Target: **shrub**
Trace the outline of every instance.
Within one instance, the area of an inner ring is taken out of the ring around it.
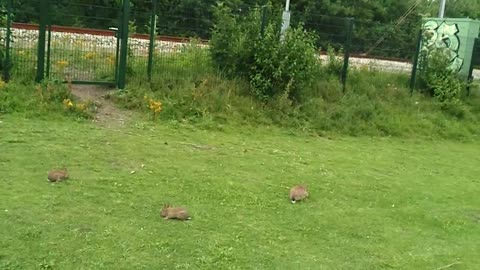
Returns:
[[[292,26],[285,34],[284,39],[280,43],[280,20],[272,20],[267,23],[263,37],[260,32],[261,27],[260,12],[258,8],[252,10],[245,17],[235,16],[228,7],[221,5],[217,8],[216,15],[217,23],[214,28],[212,39],[210,45],[212,58],[215,64],[230,77],[239,76],[246,79],[250,82],[251,92],[257,98],[265,102],[285,93],[289,99],[296,100],[300,98],[302,90],[308,88],[315,77],[315,71],[318,67],[315,51],[316,38],[314,34],[305,30],[302,25]]]
[[[272,98],[285,93],[291,99],[299,100],[302,89],[309,88],[315,77],[314,74],[319,64],[316,58],[315,51],[315,45],[316,39],[313,34],[305,30],[301,24],[288,30],[282,42],[279,42],[280,37],[277,23],[271,23],[267,28],[264,37],[254,42],[255,55],[253,64],[250,71],[250,81],[254,95],[262,100],[268,100]]]
[[[451,65],[449,52],[447,50],[440,48],[433,49],[422,52],[421,61],[421,80],[422,86],[426,91],[429,94],[438,99],[441,104],[449,102],[457,103],[460,102],[459,98],[464,86],[462,82],[457,78],[456,73],[450,66]]]
[[[343,68],[344,63],[343,62],[343,58],[338,56],[339,55],[343,55],[343,51],[344,50],[340,49],[336,52],[334,48],[330,45],[327,49],[327,62],[325,66],[327,73],[334,75],[340,76]]]
[[[239,76],[247,77],[249,73],[250,66],[253,62],[254,54],[254,48],[252,40],[258,39],[260,32],[260,14],[258,9],[254,9],[245,16],[235,15],[229,7],[220,3],[216,8],[214,12],[216,23],[213,28],[212,35],[210,42],[210,51],[214,64],[223,72],[231,78]]]

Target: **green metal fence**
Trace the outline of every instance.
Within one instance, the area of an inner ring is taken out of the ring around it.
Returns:
[[[127,77],[128,81],[147,82],[156,83],[160,80],[168,85],[175,83],[175,78],[187,78],[193,81],[199,80],[212,71],[213,66],[209,57],[208,40],[211,36],[210,30],[214,22],[213,14],[195,14],[189,9],[179,10],[173,15],[168,15],[177,6],[170,4],[160,4],[155,1],[141,7],[133,6],[132,15],[136,17],[151,18],[144,29],[135,29],[137,33],[148,35],[150,41],[147,52],[140,43],[146,42],[147,36],[143,36],[143,40],[139,35],[132,35],[130,39],[130,48]],[[299,23],[304,23],[306,29],[315,31],[320,37],[318,45],[319,56],[324,57],[328,47],[343,48],[343,58],[344,64],[342,70],[339,74],[339,78],[344,85],[346,84],[354,20],[350,18],[334,17],[310,13],[293,13],[291,25],[295,25]],[[234,11],[239,15],[245,14],[255,8],[261,9],[262,28],[274,16],[281,14],[280,10],[270,10],[265,7],[243,5]]]
[[[3,37],[2,44],[3,53],[4,55],[2,67],[2,76],[4,80],[8,80],[11,78],[18,80],[33,81],[35,77],[35,72],[37,60],[37,49],[38,31],[33,31],[27,32],[21,29],[13,29],[12,25],[15,21],[14,11],[20,8],[19,3],[13,0],[6,0],[4,22],[1,28],[5,33]],[[32,0],[31,4],[34,8],[38,8],[40,6],[38,1]],[[25,11],[25,16],[34,16],[30,9]]]
[[[38,51],[39,30],[30,30],[23,28],[14,28],[13,25],[17,23],[17,16],[15,16],[15,11],[22,8],[21,3],[13,0],[7,0],[8,4],[10,7],[8,14],[10,18],[10,22],[7,28],[7,32],[11,34],[7,37],[6,47],[9,47],[9,59],[10,65],[7,70],[4,70],[4,73],[8,73],[12,79],[30,82],[35,80],[38,59],[37,55]],[[31,18],[38,18],[38,11],[41,6],[40,0],[32,0],[29,4],[33,7],[25,10],[23,16]]]
[[[17,2],[13,0],[7,0],[8,6],[5,13],[7,18],[1,27],[5,37],[2,41],[2,47],[5,54],[3,61],[2,71],[4,79],[13,78],[17,80],[40,81],[47,79],[70,81],[74,83],[103,84],[117,85],[121,87],[125,86],[126,45],[128,37],[128,16],[122,16],[130,12],[120,5],[116,6],[88,5],[84,4],[79,0],[72,0],[65,8],[70,12],[60,14],[56,13],[56,1],[50,0],[32,0],[29,4],[29,8],[24,8]],[[102,9],[102,14],[109,14],[110,17],[95,16],[94,12]],[[103,26],[103,29],[90,29],[89,25]],[[122,47],[125,54],[122,58]],[[120,71],[122,63],[124,68]]]
[[[6,6],[3,2],[0,6],[0,69],[2,72],[1,76],[4,81],[8,81],[10,76],[8,67],[10,63],[8,62],[10,59],[10,41],[8,40],[10,37],[10,27],[6,26],[10,24],[11,19],[9,10],[11,10],[11,2],[8,2]]]
[[[123,89],[128,82],[142,82],[175,84],[176,77],[189,78],[193,81],[200,79],[213,70],[208,51],[208,41],[214,21],[213,14],[197,14],[190,8],[155,0],[135,1],[122,1],[116,5],[108,4],[85,4],[85,1],[73,0],[62,6],[53,0],[32,0],[27,9],[13,0],[8,0],[8,10],[3,11],[10,20],[9,26],[5,20],[3,25],[7,55],[2,62],[10,66],[3,68],[3,77],[31,81],[49,79],[78,83],[99,84],[111,84]],[[292,25],[303,21],[307,29],[315,31],[320,37],[319,52],[331,46],[344,48],[344,67],[339,79],[345,84],[353,30],[353,20],[308,13],[298,13],[293,16]],[[264,24],[275,12],[264,9],[262,19]],[[256,7],[244,5],[236,11],[243,14]],[[69,12],[59,12],[60,8]]]
[[[129,38],[129,45],[127,75],[127,82],[135,81],[139,82],[160,83],[175,84],[175,78],[183,77],[195,80],[210,72],[212,68],[208,54],[207,40],[211,26],[212,18],[203,14],[194,14],[190,9],[178,10],[175,15],[170,15],[170,11],[178,6],[172,3],[168,4],[160,1],[145,1],[140,5],[132,4],[130,18],[149,18],[142,23],[137,23]]]
[[[8,68],[2,68],[3,77],[30,81],[48,79],[70,81],[74,83],[109,84],[122,88],[129,82],[174,85],[180,76],[195,81],[214,71],[209,55],[208,45],[214,20],[213,12],[207,13],[198,13],[196,7],[189,7],[185,0],[177,2],[152,0],[134,1],[102,1],[90,2],[82,0],[61,1],[49,0],[38,0],[24,1],[6,0],[9,5],[9,9],[5,6],[4,14],[11,19],[9,28],[6,20],[1,21],[5,37],[2,43],[5,47],[9,46],[8,55],[1,61],[4,65],[8,62]],[[407,25],[394,27],[368,21],[363,21],[312,13],[292,11],[292,25],[303,23],[306,29],[315,31],[319,38],[318,47],[319,57],[325,58],[326,48],[343,49],[343,55],[338,56],[344,64],[338,78],[345,85],[347,81],[347,72],[351,63],[349,54],[380,57],[397,57],[410,60],[415,51],[416,30]],[[282,10],[267,10],[263,8],[262,25],[279,14]],[[243,5],[234,11],[241,14],[258,7]],[[6,41],[10,36],[10,42]]]
[[[70,1],[69,8],[72,12],[61,17],[56,17],[51,13],[55,12],[54,1],[48,0],[41,0],[40,18],[38,55],[39,63],[37,71],[37,81],[47,78],[52,79],[70,81],[74,83],[101,84],[110,84],[115,85],[119,68],[122,27],[122,6],[111,7],[98,5],[86,5],[78,1]],[[71,29],[67,27],[73,27],[77,21],[82,19],[87,20],[91,23],[97,25],[104,25],[105,29],[110,31],[101,35],[93,35],[81,29]],[[89,14],[93,8],[102,10],[102,14],[111,14],[111,17],[94,16]],[[42,61],[46,62],[43,66]]]
[[[404,60],[410,60],[414,57],[417,33],[421,26],[417,23],[406,22],[403,24],[387,24],[373,21],[361,20],[356,20],[355,25],[356,29],[353,34],[353,42],[352,53],[363,55],[373,58],[381,58]]]
[[[329,16],[315,13],[297,12],[291,12],[291,24],[295,25],[300,23],[304,24],[305,29],[315,32],[319,38],[317,44],[318,50],[320,54],[320,57],[324,57],[330,47],[338,51],[343,50],[343,54],[339,55],[342,59],[343,65],[338,75],[344,89],[347,82],[347,75],[349,67],[349,60],[352,49],[352,40],[354,36],[354,26],[355,22],[353,18]]]

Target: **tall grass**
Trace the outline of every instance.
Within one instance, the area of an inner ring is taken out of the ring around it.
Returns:
[[[125,108],[136,109],[149,113],[146,97],[161,100],[163,109],[158,118],[165,121],[189,122],[208,128],[220,128],[227,125],[277,126],[299,131],[313,132],[320,135],[379,136],[420,137],[435,137],[459,139],[473,139],[480,133],[480,98],[478,94],[478,85],[473,87],[471,96],[463,98],[462,103],[439,106],[435,100],[416,92],[411,96],[407,84],[409,79],[406,75],[377,71],[367,68],[352,69],[349,73],[348,83],[345,93],[340,85],[337,72],[332,67],[335,63],[328,62],[318,67],[315,81],[312,87],[302,90],[302,96],[299,102],[294,103],[284,96],[280,96],[267,102],[261,102],[252,97],[249,83],[241,79],[229,79],[214,68],[208,51],[193,41],[178,52],[158,53],[154,55],[152,80],[148,82],[147,69],[148,57],[134,54],[128,58],[127,89],[114,95],[113,99]],[[15,103],[9,103],[13,95],[11,90],[3,94],[2,113],[8,112],[15,108],[29,106],[39,100],[28,97],[35,88],[32,84],[24,86],[10,86],[16,89],[28,88],[28,90],[16,90]],[[32,81],[34,77],[34,66],[30,71],[22,68],[26,62],[33,60],[34,51],[17,51],[14,55],[15,62],[20,64],[13,66],[13,84],[20,81]],[[88,53],[75,50],[61,55],[81,56],[64,60],[86,70],[95,61],[99,67],[111,60],[112,54],[98,54],[88,58]],[[60,80],[64,74],[57,62],[52,63],[51,75]],[[96,69],[94,79],[106,78],[113,73],[113,68],[105,75],[105,69]]]
[[[20,114],[27,118],[55,118],[72,117],[77,120],[86,119],[91,119],[95,112],[95,104],[89,101],[79,101],[72,95],[70,83],[69,85],[62,84],[57,81],[46,81],[40,84],[26,83],[28,84],[14,82],[6,83],[0,80],[0,115],[5,114]]]
[[[286,97],[281,96],[267,103],[259,102],[250,95],[249,83],[240,79],[229,79],[212,67],[210,58],[207,50],[192,46],[180,54],[167,56],[157,56],[152,82],[146,83],[145,65],[132,66],[132,72],[138,76],[132,76],[127,89],[113,97],[121,105],[130,109],[138,109],[148,112],[145,96],[161,100],[164,106],[159,118],[164,120],[196,123],[208,127],[220,127],[226,124],[241,125],[272,125],[316,133],[321,135],[378,136],[423,137],[435,137],[459,139],[475,138],[480,130],[480,114],[479,107],[480,101],[477,94],[470,96],[462,103],[445,108],[436,104],[435,100],[416,92],[411,95],[408,86],[409,79],[407,75],[377,71],[366,68],[352,69],[349,74],[348,85],[344,93],[336,74],[329,69],[329,62],[319,67],[314,86],[304,92],[301,102],[293,103]]]

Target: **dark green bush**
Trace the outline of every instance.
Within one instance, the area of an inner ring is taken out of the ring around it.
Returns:
[[[290,28],[285,34],[282,42],[279,41],[280,37],[277,23],[270,23],[266,30],[264,37],[255,41],[254,45],[255,53],[254,58],[254,62],[251,68],[249,77],[252,88],[253,94],[262,100],[268,100],[276,96],[284,94],[291,99],[299,100],[304,89],[309,88],[315,78],[314,74],[319,68],[319,62],[316,57],[315,45],[316,37],[311,33],[305,30],[302,25]]]
[[[344,63],[343,62],[343,57],[339,57],[339,55],[343,55],[343,50],[341,49],[337,51],[331,46],[330,45],[327,49],[327,62],[325,66],[325,70],[330,74],[338,76],[340,76],[343,68]]]
[[[423,89],[429,94],[437,98],[440,103],[456,103],[460,102],[460,96],[464,87],[464,85],[461,80],[457,77],[456,73],[457,72],[450,67],[451,64],[449,51],[441,48],[436,48],[423,51],[421,57],[421,74],[420,79]]]
[[[285,34],[284,38],[280,42],[280,21],[278,16],[266,23],[263,37],[261,31],[260,12],[258,8],[251,11],[245,17],[235,16],[228,7],[221,5],[217,8],[216,15],[217,20],[210,45],[212,57],[215,64],[230,77],[239,77],[249,80],[251,88],[251,93],[260,100],[265,102],[285,93],[289,99],[298,100],[302,91],[310,86],[315,77],[315,72],[319,67],[319,62],[316,57],[316,51],[315,47],[316,39],[314,34],[305,30],[302,25],[292,26]]]
[[[247,77],[250,72],[250,67],[254,60],[254,45],[253,41],[259,38],[261,25],[259,9],[254,9],[245,16],[235,15],[229,7],[220,3],[216,8],[214,13],[216,21],[212,33],[212,37],[210,41],[210,51],[214,64],[224,73],[231,78],[239,76]]]

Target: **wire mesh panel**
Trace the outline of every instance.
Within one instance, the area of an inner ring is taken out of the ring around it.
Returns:
[[[303,23],[306,30],[313,31],[319,37],[317,45],[319,50],[324,52],[330,47],[336,50],[344,48],[347,36],[347,23],[346,18],[342,17],[327,16],[321,14],[301,12],[292,12],[292,25]]]
[[[155,41],[155,49],[153,61],[154,65],[152,78],[157,78],[161,77],[165,78],[174,77],[187,77],[195,80],[208,72],[212,67],[210,61],[208,49],[206,45],[206,41],[197,38],[185,39],[170,38],[162,36],[158,36]]]
[[[367,65],[372,69],[403,73],[409,73],[412,67],[410,63],[415,54],[419,25],[411,24],[398,25],[396,24],[389,24],[367,21],[357,20],[355,23],[355,30],[353,35],[352,48],[352,55],[358,58],[352,60],[362,65]]]
[[[66,5],[58,6],[54,1],[50,1],[49,11],[47,44],[46,76],[53,79],[64,80],[70,80],[76,82],[87,82],[91,83],[114,82],[116,70],[118,54],[118,41],[116,36],[118,27],[118,22],[120,7],[110,4],[109,6],[92,4],[85,4],[85,1],[71,1]],[[69,12],[58,14],[61,9]]]
[[[130,10],[129,37],[128,44],[128,57],[126,74],[128,82],[137,81],[147,81],[147,75],[148,61],[150,37],[149,35],[150,25],[150,19],[153,13],[152,7],[153,3],[149,0],[144,2],[132,3]]]
[[[355,25],[355,30],[353,40],[353,53],[358,54],[363,54],[371,57],[384,58],[393,58],[405,60],[411,60],[415,52],[415,47],[417,35],[420,25],[414,24],[409,24],[401,25],[380,23],[369,21],[356,20]]]
[[[350,56],[352,32],[353,28],[353,19],[342,17],[328,16],[319,14],[304,12],[292,12],[292,25],[302,24],[306,30],[314,32],[318,38],[317,42],[318,56],[323,62],[328,61],[331,71],[334,71],[341,79],[342,84],[345,89],[346,83]],[[333,48],[334,57],[335,61],[326,54]]]
[[[32,82],[35,78],[37,61],[37,49],[39,34],[38,27],[25,23],[32,18],[38,18],[39,14],[38,11],[41,3],[37,0],[31,0],[28,8],[22,7],[22,3],[18,1],[11,1],[12,7],[11,41],[10,59],[11,63],[10,75],[12,79],[28,81]]]
[[[211,14],[198,14],[196,10],[203,10],[192,6],[164,1],[133,2],[131,17],[132,24],[130,28],[129,51],[127,74],[129,81],[143,82],[150,79],[154,81],[174,79],[180,77],[194,79],[202,76],[212,68],[209,57],[206,43],[209,37],[212,24]],[[149,48],[151,49],[151,78],[149,78]],[[205,4],[197,2],[198,6]],[[154,43],[150,46],[150,39]]]
[[[186,6],[180,7],[170,4],[163,4],[158,7],[159,20],[158,27],[158,36],[156,40],[156,48],[154,56],[154,69],[158,76],[176,76],[191,77],[194,81],[209,71],[211,67],[208,52],[206,45],[206,39],[210,38],[210,30],[212,27],[212,19],[211,14],[199,14],[194,10],[199,10],[194,6]],[[177,38],[169,38],[173,36]]]

